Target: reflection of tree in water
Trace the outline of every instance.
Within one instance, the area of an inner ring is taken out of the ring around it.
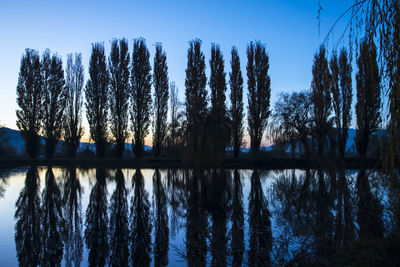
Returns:
[[[239,171],[236,169],[234,172],[234,176],[232,198],[232,213],[231,218],[232,224],[230,233],[231,245],[230,249],[232,257],[232,266],[242,266],[244,249],[244,220],[243,199],[242,201],[243,196],[242,187]]]
[[[86,245],[89,251],[88,261],[90,266],[105,266],[108,253],[107,226],[108,226],[107,203],[106,173],[105,169],[98,168],[96,171],[96,182],[92,189],[86,213],[86,220],[85,239]]]
[[[229,189],[227,181],[226,172],[224,169],[215,169],[211,171],[211,188],[210,193],[207,198],[211,200],[210,206],[211,210],[212,235],[211,240],[211,254],[212,258],[211,265],[214,266],[226,266],[227,262],[226,260],[227,254],[227,238],[226,234],[227,228],[226,224],[227,222],[227,213],[230,195]]]
[[[180,172],[176,169],[169,169],[167,172],[167,184],[168,202],[170,206],[171,210],[169,218],[170,224],[170,231],[172,237],[176,236],[178,231],[181,224],[180,219],[184,217],[186,204],[186,193],[187,195],[186,186],[186,180],[184,175],[182,171]]]
[[[168,266],[169,237],[168,217],[167,204],[167,196],[163,184],[162,184],[160,171],[156,168],[153,178],[153,185],[154,209],[154,221],[155,233],[154,256],[154,266]]]
[[[339,170],[339,177],[337,189],[337,199],[336,214],[335,223],[334,238],[335,242],[341,245],[346,244],[350,241],[354,239],[355,235],[355,228],[353,220],[353,210],[349,187],[348,182],[346,178],[346,171],[343,165]]]
[[[151,256],[150,258],[151,248],[151,233],[152,225],[150,219],[150,203],[148,193],[144,188],[144,180],[141,172],[138,168],[135,174],[132,179],[134,190],[134,196],[132,197],[131,214],[131,250],[132,266],[149,266],[151,262]]]
[[[65,262],[66,266],[79,266],[82,259],[83,242],[82,233],[82,224],[81,201],[81,197],[82,191],[81,186],[79,180],[76,175],[76,168],[69,168],[66,173],[66,176],[64,180],[64,207],[66,236],[65,241]]]
[[[259,175],[257,170],[254,170],[251,179],[251,189],[249,199],[249,206],[248,210],[249,218],[249,231],[250,241],[248,254],[249,256],[249,266],[267,266],[271,265],[270,253],[272,248],[272,239],[270,214],[267,201],[264,197]]]
[[[36,266],[40,264],[41,244],[41,222],[40,224],[41,213],[39,189],[39,179],[36,167],[30,167],[26,175],[25,184],[16,203],[16,210],[15,215],[16,223],[15,230],[16,228],[15,239],[18,261],[20,266]]]
[[[382,238],[384,230],[382,218],[382,206],[372,193],[371,190],[368,179],[368,174],[365,169],[361,169],[358,174],[357,179],[358,210],[357,216],[357,220],[359,227],[359,233],[360,239],[373,239]]]
[[[112,266],[129,266],[129,233],[128,214],[127,191],[125,187],[125,181],[124,176],[121,170],[122,169],[118,169],[115,176],[116,187],[114,192],[111,198],[110,209],[110,223],[109,227],[110,247],[110,253],[109,264]]]
[[[60,266],[63,254],[63,238],[62,234],[64,231],[64,220],[62,212],[62,198],[59,186],[57,184],[51,167],[48,167],[46,174],[46,184],[42,194],[42,228],[43,226],[42,233],[42,266]]]
[[[188,182],[188,197],[186,219],[186,258],[189,266],[206,266],[207,243],[206,241],[207,233],[207,217],[204,211],[201,207],[202,200],[202,196],[201,192],[203,179],[201,171],[194,169],[192,177],[187,176]]]
[[[326,186],[324,173],[322,169],[318,169],[317,185],[317,189],[314,193],[315,215],[314,234],[315,240],[315,255],[317,263],[323,265],[327,265],[331,259],[333,255],[332,246],[333,220],[333,216],[330,210],[330,203],[331,203]]]

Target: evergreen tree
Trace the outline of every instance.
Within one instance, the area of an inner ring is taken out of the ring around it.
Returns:
[[[42,85],[40,57],[37,51],[29,49],[26,49],[21,61],[20,69],[17,87],[17,103],[20,108],[16,111],[17,119],[16,124],[20,131],[22,137],[25,141],[25,147],[27,152],[30,157],[34,158],[38,156],[40,148],[40,141],[39,132],[41,127],[42,111]]]
[[[205,131],[207,111],[207,102],[206,79],[205,68],[206,68],[204,55],[201,51],[201,42],[198,38],[189,42],[189,46],[187,58],[188,58],[186,73],[185,85],[186,89],[185,93],[186,97],[187,138],[187,143],[189,150],[196,154],[200,150],[204,149],[206,134],[205,136]]]
[[[109,59],[110,81],[110,130],[114,138],[116,144],[115,151],[117,157],[122,157],[125,149],[125,141],[128,136],[128,119],[129,97],[130,84],[129,83],[129,61],[130,61],[128,49],[128,43],[126,39],[122,39],[118,42],[116,39],[112,41],[111,47],[111,51]]]
[[[80,139],[83,135],[82,120],[82,106],[83,102],[82,95],[82,91],[84,84],[84,69],[82,63],[82,57],[80,53],[78,55],[77,53],[74,55],[69,53],[67,57],[66,76],[66,108],[64,112],[64,142],[68,155],[73,157],[75,155],[80,143]]]
[[[218,160],[223,159],[225,152],[225,148],[228,141],[227,127],[226,120],[226,111],[225,98],[226,84],[224,68],[224,62],[222,54],[220,50],[219,45],[212,44],[211,50],[211,54],[210,67],[211,71],[209,83],[211,91],[211,105],[210,116],[209,123],[210,121],[209,129],[209,133],[211,142],[211,150],[216,156]]]
[[[43,83],[43,115],[42,119],[43,129],[43,135],[46,140],[46,156],[51,159],[54,154],[58,141],[61,137],[63,118],[63,114],[66,104],[66,99],[67,99],[63,67],[61,58],[56,55],[50,55],[50,51],[46,49],[42,57],[41,68]]]
[[[90,78],[87,82],[85,90],[86,100],[86,114],[90,129],[91,138],[96,142],[96,154],[98,158],[102,158],[105,152],[108,135],[107,129],[108,113],[108,109],[109,105],[108,101],[109,93],[109,74],[107,69],[106,58],[104,50],[104,43],[96,43],[92,45],[92,52],[89,64],[89,74]]]
[[[322,158],[327,135],[330,127],[331,120],[330,116],[331,110],[331,94],[330,96],[331,77],[328,65],[328,61],[326,58],[325,48],[321,45],[319,52],[315,54],[314,59],[314,64],[312,68],[313,79],[311,86],[311,98],[313,105],[313,113],[312,115],[315,126],[315,133],[317,138],[318,144],[318,156]]]
[[[132,60],[131,79],[131,118],[134,137],[133,142],[133,150],[136,156],[139,157],[143,154],[144,146],[144,138],[148,135],[150,122],[151,110],[151,73],[150,75],[151,68],[149,60],[150,56],[144,38],[134,39]]]
[[[243,80],[241,71],[240,66],[240,61],[237,49],[233,46],[231,53],[231,64],[230,81],[229,81],[231,93],[230,97],[231,103],[230,115],[231,115],[232,144],[233,146],[234,156],[237,158],[239,154],[242,143],[243,135],[243,116],[244,118],[243,109]]]
[[[154,105],[153,134],[153,151],[156,157],[160,154],[161,150],[164,145],[167,131],[167,120],[168,106],[169,90],[168,71],[168,67],[166,61],[166,55],[162,48],[161,43],[156,43],[156,53],[154,59],[154,71],[153,75],[154,95]]]
[[[269,66],[269,58],[266,53],[265,46],[260,42],[250,42],[247,48],[247,54],[248,62],[247,66],[248,86],[248,126],[251,144],[251,150],[253,154],[258,153],[265,128],[266,128],[270,112],[269,108],[270,104],[270,95],[271,91],[270,84],[270,78],[268,74]]]
[[[365,40],[361,43],[359,56],[357,60],[358,72],[356,75],[357,89],[357,97],[356,112],[357,122],[356,139],[355,137],[357,151],[361,157],[365,157],[367,152],[368,145],[371,134],[378,129],[381,121],[380,113],[381,101],[381,91],[379,71],[377,60],[376,48],[374,44]]]

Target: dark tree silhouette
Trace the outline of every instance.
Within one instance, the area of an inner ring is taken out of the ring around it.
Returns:
[[[272,249],[272,237],[270,215],[267,200],[265,199],[259,176],[258,171],[254,169],[251,179],[251,189],[249,199],[249,206],[248,210],[249,214],[249,234],[250,238],[249,245],[249,249],[248,253],[250,266],[270,266],[271,262],[270,253]]]
[[[207,260],[206,261],[207,249],[207,217],[205,213],[201,207],[202,196],[200,190],[201,190],[200,183],[200,170],[194,169],[192,177],[186,177],[189,179],[187,184],[188,188],[187,210],[186,215],[186,256],[187,262],[189,266],[206,266]]]
[[[88,258],[89,266],[105,266],[109,251],[109,247],[107,231],[108,225],[107,202],[106,172],[104,169],[98,168],[96,170],[96,182],[91,191],[89,202],[86,212],[86,220],[85,224],[86,228],[84,233],[85,237],[86,246],[88,250]]]
[[[38,266],[40,263],[40,257],[42,252],[41,227],[40,187],[39,183],[39,179],[36,167],[30,167],[26,174],[25,185],[20,194],[16,203],[16,207],[15,218],[16,220],[15,231],[16,229],[15,238],[16,249],[18,261],[21,266]]]
[[[206,128],[207,104],[206,78],[205,69],[206,67],[204,55],[201,51],[201,42],[199,39],[195,39],[189,42],[189,46],[187,58],[188,59],[187,63],[185,85],[186,89],[185,93],[186,97],[186,108],[187,130],[187,145],[190,151],[195,154],[200,150],[204,149],[206,136],[205,132]]]
[[[64,246],[63,241],[65,225],[62,208],[62,197],[60,189],[56,182],[51,166],[47,168],[46,175],[46,182],[42,195],[42,209],[41,224],[43,228],[42,231],[42,243],[41,266],[61,266],[61,261],[63,257],[63,250]]]
[[[374,44],[364,40],[360,46],[360,52],[357,60],[358,72],[356,75],[357,89],[357,95],[356,114],[357,120],[356,139],[355,137],[357,151],[360,157],[365,157],[367,152],[368,145],[371,134],[378,129],[381,121],[380,113],[381,101],[381,91],[379,69],[377,63],[377,59],[376,48]]]
[[[311,128],[313,127],[311,115],[312,107],[309,91],[302,91],[300,92],[294,92],[290,94],[286,93],[282,93],[275,105],[274,111],[272,115],[273,123],[272,122],[271,132],[275,143],[280,144],[290,144],[292,147],[292,155],[294,156],[296,149],[296,145],[300,142],[303,148],[306,157],[308,157],[310,153],[310,146]]]
[[[209,84],[211,91],[211,107],[208,127],[211,150],[213,156],[215,156],[217,161],[223,160],[225,155],[225,148],[229,140],[228,127],[226,117],[226,110],[225,99],[226,85],[223,56],[220,49],[219,45],[215,44],[212,44],[211,51],[210,69],[211,69]]]
[[[149,132],[152,100],[151,99],[151,68],[149,58],[150,56],[144,38],[134,39],[132,60],[131,77],[131,116],[133,135],[133,150],[136,156],[139,157],[143,154],[144,146],[144,140]]]
[[[232,257],[232,266],[238,267],[242,266],[243,260],[243,255],[245,247],[244,240],[244,217],[242,183],[241,183],[239,171],[236,168],[234,171],[233,183],[232,202],[231,227],[230,234],[231,244],[230,249]]]
[[[150,254],[151,252],[151,233],[152,227],[150,215],[150,207],[151,209],[148,193],[144,187],[144,179],[141,172],[138,168],[135,174],[132,179],[134,190],[134,194],[132,198],[131,213],[131,233],[130,237],[131,251],[131,262],[132,266],[150,266],[151,260]]]
[[[242,144],[243,136],[243,119],[244,115],[243,110],[243,80],[241,71],[240,66],[240,61],[238,53],[236,47],[232,47],[231,56],[231,71],[229,75],[230,79],[229,83],[231,92],[230,96],[231,104],[230,113],[231,119],[231,123],[232,143],[233,147],[234,157],[238,157],[240,152],[240,148]]]
[[[248,88],[248,127],[251,144],[251,151],[253,154],[257,154],[259,150],[264,132],[266,128],[270,111],[270,95],[271,91],[270,84],[270,78],[268,74],[269,66],[269,58],[266,52],[265,46],[260,42],[258,41],[254,43],[251,41],[247,48],[247,54],[248,62],[246,67],[248,80],[247,82]]]
[[[168,106],[169,90],[168,71],[168,67],[166,61],[166,55],[165,51],[163,51],[161,43],[156,43],[156,53],[154,59],[154,71],[153,75],[154,97],[154,103],[153,110],[154,114],[153,125],[153,152],[157,158],[165,144],[165,139],[167,132],[167,120]]]
[[[314,123],[315,129],[314,129],[318,143],[318,156],[321,158],[323,155],[324,149],[326,142],[326,138],[329,130],[331,126],[331,120],[330,116],[331,112],[331,98],[330,91],[331,81],[331,77],[326,57],[325,48],[321,46],[318,53],[315,54],[314,59],[314,63],[312,69],[313,78],[311,85],[311,98],[313,106],[313,113],[312,115]]]
[[[25,142],[26,151],[30,157],[34,158],[38,156],[40,148],[40,141],[39,132],[41,127],[42,111],[42,97],[43,93],[42,86],[40,59],[38,52],[30,49],[26,49],[21,61],[20,69],[17,87],[17,103],[20,108],[16,111],[17,119],[16,124],[20,131],[21,135]]]
[[[330,61],[330,66],[332,83],[331,87],[332,101],[334,113],[335,131],[339,149],[339,157],[341,161],[341,164],[339,172],[339,177],[337,207],[337,212],[335,222],[336,226],[334,239],[339,243],[345,243],[354,238],[354,225],[352,222],[352,216],[350,206],[350,196],[346,175],[344,163],[344,159],[348,135],[348,131],[351,121],[352,86],[351,74],[352,70],[351,64],[346,49],[342,49],[338,60],[336,54],[334,54]]]
[[[109,266],[129,266],[129,234],[128,211],[129,211],[127,199],[127,191],[125,187],[125,183],[124,176],[121,170],[122,169],[118,169],[115,176],[116,186],[115,190],[111,198],[110,209],[109,235],[110,245],[110,249]]]
[[[154,266],[168,266],[169,237],[169,232],[167,202],[167,196],[163,184],[162,184],[160,171],[156,168],[153,178],[154,215],[155,238],[154,243]]]
[[[128,41],[125,39],[118,40],[114,39],[111,45],[111,50],[109,59],[110,81],[110,130],[113,136],[115,144],[115,153],[117,157],[122,157],[125,149],[125,141],[128,136],[128,124],[129,94],[130,90],[129,77],[129,60],[130,62],[128,47]]]
[[[62,64],[62,59],[56,55],[51,55],[49,50],[47,48],[42,56],[41,67],[43,91],[42,100],[43,115],[42,119],[43,131],[43,135],[46,141],[46,154],[48,158],[52,158],[54,154],[58,141],[60,138],[62,133],[63,115],[66,105],[66,101],[67,97],[64,76],[64,72]]]
[[[67,168],[64,184],[63,191],[64,212],[65,222],[65,265],[69,267],[72,266],[79,266],[82,260],[83,248],[82,225],[82,210],[81,201],[82,189],[78,178],[76,172],[76,168]]]
[[[87,82],[85,90],[86,100],[85,107],[86,105],[86,114],[90,129],[91,138],[96,142],[96,154],[98,158],[102,158],[105,152],[108,135],[107,127],[109,102],[108,100],[109,96],[109,75],[106,62],[106,58],[103,43],[96,43],[92,45],[92,52],[89,63],[89,74],[90,78]]]
[[[83,135],[82,120],[82,106],[83,102],[82,91],[84,84],[84,69],[82,63],[82,55],[76,53],[75,55],[71,54],[67,54],[66,79],[65,83],[67,96],[66,101],[66,108],[64,112],[64,135],[63,133],[65,147],[69,156],[73,157],[75,155],[80,143],[80,139]]]
[[[348,135],[348,131],[351,121],[352,88],[352,82],[351,75],[352,69],[350,61],[346,50],[342,49],[338,60],[336,54],[331,58],[330,63],[331,76],[332,82],[331,87],[332,101],[334,113],[334,120],[336,128],[337,136],[337,141],[339,144],[339,155],[341,159],[344,157],[345,153],[346,144]]]

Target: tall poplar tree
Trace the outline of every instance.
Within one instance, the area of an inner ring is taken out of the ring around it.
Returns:
[[[352,83],[351,76],[352,68],[346,50],[342,49],[340,53],[339,60],[335,54],[331,59],[330,62],[331,75],[332,83],[331,87],[332,101],[334,113],[334,120],[336,127],[337,136],[337,140],[339,144],[339,155],[342,160],[345,153],[346,144],[348,135],[348,131],[351,121],[352,88]]]
[[[150,56],[144,38],[139,38],[134,40],[132,60],[131,79],[131,116],[133,135],[133,150],[136,156],[139,157],[143,154],[144,146],[144,138],[148,135],[149,131],[152,101],[151,96],[151,68],[149,58]]]
[[[225,100],[226,84],[224,66],[224,62],[222,54],[219,45],[213,43],[211,49],[211,54],[210,67],[211,71],[209,83],[211,91],[211,102],[209,133],[211,142],[211,150],[217,157],[218,160],[224,158],[225,148],[228,141],[228,130],[226,121],[225,117],[226,109]]]
[[[318,156],[322,158],[327,135],[330,127],[331,119],[330,115],[331,113],[331,93],[330,89],[331,83],[331,77],[328,64],[328,60],[326,59],[326,55],[325,48],[321,45],[319,52],[315,54],[314,59],[314,64],[312,68],[312,72],[313,76],[311,87],[311,97],[313,105],[313,112],[312,116],[314,121],[315,129],[315,133],[317,138],[318,144]]]
[[[40,139],[39,132],[41,127],[42,109],[41,107],[42,103],[42,88],[41,67],[39,54],[36,50],[26,49],[24,55],[22,56],[18,81],[16,90],[17,96],[17,103],[20,108],[16,111],[17,119],[16,124],[20,131],[22,137],[25,141],[25,147],[27,152],[30,157],[34,158],[38,156],[40,148]]]
[[[230,95],[231,105],[230,113],[232,122],[231,123],[232,142],[234,154],[234,157],[238,157],[242,143],[243,135],[243,116],[244,118],[243,109],[243,80],[241,71],[240,66],[240,61],[237,49],[233,46],[231,53],[231,64],[230,81],[229,81],[231,93]]]
[[[42,57],[41,65],[43,84],[43,115],[42,119],[43,129],[43,135],[46,141],[46,154],[48,158],[52,158],[56,149],[57,144],[62,134],[63,113],[65,109],[67,97],[64,76],[64,72],[61,58],[56,55],[50,55],[50,52],[47,48]]]
[[[260,42],[258,41],[254,43],[251,41],[247,48],[247,54],[248,62],[247,66],[248,86],[248,126],[251,144],[251,150],[253,154],[258,153],[263,135],[264,131],[265,131],[270,113],[270,95],[271,91],[270,84],[270,78],[268,74],[269,66],[269,58],[266,53],[265,46]]]
[[[85,90],[86,100],[86,114],[90,129],[91,138],[96,142],[96,154],[98,158],[102,158],[105,152],[108,135],[107,127],[109,102],[108,103],[109,91],[109,75],[107,67],[105,52],[103,43],[96,43],[92,45],[92,52],[89,64],[89,79],[87,82]]]
[[[114,138],[115,143],[115,152],[117,157],[122,157],[125,149],[125,141],[128,136],[128,124],[129,94],[130,90],[129,77],[129,61],[130,61],[128,49],[128,41],[125,39],[118,40],[114,39],[111,45],[111,50],[109,59],[110,81],[110,130]]]
[[[360,157],[365,157],[367,152],[368,145],[371,134],[378,129],[381,121],[380,113],[381,101],[381,90],[379,70],[377,62],[377,54],[375,45],[365,40],[360,44],[360,52],[357,61],[358,69],[358,73],[356,74],[357,92],[356,117],[357,117],[356,142],[356,147]]]
[[[74,55],[69,53],[67,57],[66,76],[66,92],[67,96],[66,101],[66,108],[64,112],[64,142],[68,155],[73,157],[75,155],[80,143],[80,139],[83,135],[82,118],[83,91],[84,81],[84,69],[82,63],[82,55],[77,53]]]
[[[154,59],[154,71],[153,75],[154,97],[154,103],[153,110],[154,108],[153,131],[153,151],[156,157],[160,154],[161,150],[164,145],[167,132],[167,120],[168,106],[169,90],[168,71],[168,67],[166,61],[166,53],[163,51],[161,43],[156,43],[156,53]]]
[[[203,150],[205,145],[205,137],[206,139],[205,131],[207,111],[207,102],[206,79],[205,68],[206,68],[204,55],[201,51],[201,40],[197,39],[193,39],[189,44],[187,59],[188,59],[186,73],[185,85],[186,89],[185,93],[186,97],[186,107],[187,129],[187,145],[192,152],[196,154],[199,150]]]

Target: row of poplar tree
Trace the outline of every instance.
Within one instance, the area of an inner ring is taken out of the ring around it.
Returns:
[[[211,152],[219,157],[224,155],[226,146],[232,142],[235,156],[238,156],[243,137],[243,81],[237,48],[233,47],[231,54],[231,70],[229,77],[231,107],[228,111],[225,102],[227,85],[224,68],[224,60],[219,46],[213,43],[211,50],[209,86],[212,92],[209,97],[207,91],[206,64],[200,40],[196,39],[189,42],[185,84],[185,109],[180,111],[176,87],[171,82],[171,94],[165,50],[160,43],[156,43],[156,52],[154,57],[153,72],[150,63],[150,55],[144,39],[134,39],[132,55],[128,50],[128,43],[126,39],[112,41],[110,54],[107,61],[103,43],[93,43],[89,64],[89,79],[85,82],[81,54],[68,54],[65,75],[61,58],[47,49],[40,58],[38,51],[27,49],[22,57],[17,89],[17,125],[25,142],[27,153],[32,157],[37,157],[40,149],[40,134],[46,139],[46,156],[53,157],[59,139],[63,139],[69,156],[75,156],[83,132],[82,122],[82,105],[85,104],[91,139],[96,143],[96,155],[103,158],[108,142],[115,143],[115,155],[119,157],[123,155],[126,141],[130,134],[128,127],[129,119],[133,137],[133,150],[136,156],[141,156],[144,150],[144,139],[148,135],[151,122],[153,129],[153,150],[156,157],[167,145],[174,147],[179,146],[194,155],[206,151]],[[269,114],[270,80],[268,73],[269,59],[263,44],[259,42],[250,42],[247,48],[247,67],[249,100],[248,115],[249,132],[252,151],[258,151]],[[171,97],[171,123],[167,125],[168,101]],[[153,98],[151,92],[152,84],[154,88]],[[211,99],[211,107],[207,104]]]
[[[226,147],[231,144],[235,158],[239,155],[244,133],[243,80],[237,48],[233,47],[231,51],[231,70],[229,74],[230,98],[231,105],[227,109],[226,102],[227,83],[223,57],[219,46],[212,43],[211,50],[209,86],[210,96],[207,91],[206,63],[199,39],[189,41],[185,85],[185,109],[181,111],[174,83],[169,83],[166,55],[161,44],[157,42],[152,71],[150,57],[144,38],[134,39],[132,56],[128,50],[127,39],[113,40],[108,62],[102,42],[93,44],[89,65],[89,78],[84,86],[84,70],[80,54],[68,54],[65,77],[61,58],[47,50],[43,54],[41,60],[37,51],[27,49],[22,58],[17,90],[18,99],[17,124],[25,141],[28,154],[32,157],[38,156],[40,145],[39,133],[45,136],[47,157],[53,157],[58,140],[63,139],[69,156],[75,156],[83,132],[81,121],[84,90],[86,112],[91,138],[96,144],[96,155],[103,158],[108,142],[114,142],[115,156],[123,156],[126,139],[130,136],[129,119],[133,137],[133,150],[136,156],[141,156],[144,150],[144,139],[149,133],[151,121],[153,130],[153,152],[157,157],[164,148],[181,148],[193,155],[202,155],[206,152],[217,160],[224,159]],[[322,158],[325,148],[335,145],[340,156],[344,157],[348,132],[351,120],[352,93],[351,60],[344,48],[338,57],[335,52],[328,62],[325,49],[321,47],[314,59],[312,84],[309,91],[284,95],[276,103],[271,127],[275,142],[301,143],[308,157],[312,151]],[[365,155],[371,133],[379,127],[381,102],[379,69],[376,60],[376,49],[373,43],[365,41],[360,46],[357,61],[358,65],[357,82],[357,102],[356,106],[357,124],[356,146],[361,155]],[[247,47],[248,134],[250,138],[251,151],[257,154],[270,116],[270,95],[269,58],[262,42],[250,42]],[[169,97],[171,119],[168,125],[167,118]],[[316,140],[315,145],[310,146],[310,140]],[[155,89],[151,96],[151,86]]]

